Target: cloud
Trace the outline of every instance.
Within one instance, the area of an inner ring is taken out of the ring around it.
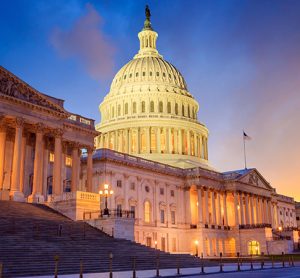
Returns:
[[[59,54],[66,59],[76,57],[84,65],[91,76],[96,79],[110,78],[114,68],[114,60],[115,48],[111,41],[106,37],[102,30],[103,20],[99,13],[94,8],[91,4],[86,4],[86,13],[76,21],[74,23],[72,27],[68,30],[63,30],[58,27],[54,29],[51,35],[50,41]]]

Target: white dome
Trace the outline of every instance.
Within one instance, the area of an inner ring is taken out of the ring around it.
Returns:
[[[140,49],[133,59],[121,68],[113,79],[109,92],[99,107],[101,115],[101,122],[96,128],[101,134],[96,139],[96,148],[107,148],[179,167],[186,168],[201,166],[209,168],[207,144],[208,130],[204,124],[198,122],[197,115],[199,104],[188,91],[186,83],[180,72],[170,63],[164,60],[155,47],[158,35],[152,28],[148,17],[143,29],[138,35],[140,42]]]

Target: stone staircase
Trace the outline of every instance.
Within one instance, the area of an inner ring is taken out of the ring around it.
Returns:
[[[156,265],[156,258],[159,254],[160,262],[160,268],[176,268],[178,261],[181,267],[199,267],[200,263],[199,259],[189,255],[174,255],[164,252],[158,251],[130,241],[119,239],[115,239],[96,229],[83,222],[75,222],[69,219],[48,207],[43,205],[13,202],[11,201],[0,201],[0,262],[3,263],[3,277],[16,277],[40,275],[53,275],[55,267],[54,257],[59,255],[58,266],[58,274],[68,274],[79,273],[80,267],[80,260],[82,260],[84,273],[103,272],[107,272],[109,268],[109,254],[113,253],[113,271],[131,270],[133,263],[133,257],[136,257],[136,270],[155,269]],[[213,263],[205,260],[205,266]]]

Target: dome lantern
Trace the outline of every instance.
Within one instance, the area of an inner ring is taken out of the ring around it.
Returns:
[[[162,58],[162,57],[158,52],[156,48],[156,42],[158,35],[152,28],[150,19],[151,15],[148,5],[146,5],[145,11],[146,19],[144,23],[144,27],[143,29],[138,35],[140,42],[140,49],[138,53],[134,58],[138,58],[145,57],[149,56]]]

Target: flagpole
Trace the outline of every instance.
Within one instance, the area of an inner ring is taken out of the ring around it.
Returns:
[[[244,150],[244,157],[245,169],[247,169],[246,156],[246,152],[245,141],[244,130],[243,132],[243,136]]]

